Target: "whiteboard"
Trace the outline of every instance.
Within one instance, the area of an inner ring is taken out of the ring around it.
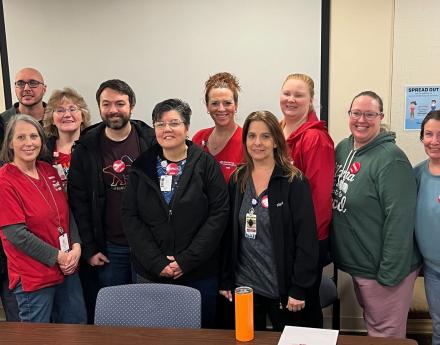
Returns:
[[[127,82],[136,93],[137,101],[133,117],[151,124],[151,112],[155,104],[167,98],[181,98],[189,103],[193,111],[190,132],[213,125],[204,105],[204,83],[210,75],[225,71],[235,74],[243,87],[239,98],[238,121],[241,125],[248,114],[256,110],[269,110],[279,116],[279,92],[286,75],[298,72],[309,74],[315,81],[315,108],[319,110],[320,105],[321,41],[321,0],[124,0],[3,0],[4,14],[12,97],[15,103],[14,77],[17,71],[24,67],[34,67],[41,71],[48,87],[45,97],[46,101],[53,90],[69,86],[74,88],[83,95],[91,111],[93,123],[100,121],[95,95],[98,86],[104,80],[118,78]]]

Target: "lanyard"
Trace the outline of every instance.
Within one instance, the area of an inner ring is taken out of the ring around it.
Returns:
[[[49,185],[47,181],[44,176],[40,172],[37,167],[38,176],[39,175],[43,179],[48,189],[52,199],[54,205],[56,210],[58,223],[58,229],[57,229],[61,236],[64,232],[64,231],[61,225],[60,216],[59,210],[53,194]],[[22,172],[25,177],[29,180],[38,191],[48,206],[50,209],[51,207],[50,203],[49,202],[42,192],[32,179],[26,174]]]

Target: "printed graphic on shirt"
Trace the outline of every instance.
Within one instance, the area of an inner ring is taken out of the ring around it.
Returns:
[[[56,191],[62,191],[63,189],[63,187],[55,176],[49,176],[48,178],[53,187]]]
[[[67,183],[69,170],[70,166],[71,154],[65,154],[60,152],[54,151],[53,154],[53,167],[56,169],[61,180],[65,191],[67,190]]]
[[[234,162],[222,160],[220,160],[219,163],[224,169],[229,170],[235,170],[237,166],[238,165]]]
[[[128,182],[128,178],[131,166],[134,160],[127,155],[123,155],[120,159],[116,160],[111,164],[104,167],[103,170],[103,175],[107,185],[114,191],[121,191],[125,190]]]
[[[357,173],[361,170],[361,165],[359,162],[355,162],[352,164],[346,164],[346,168],[341,164],[336,164],[334,183],[333,198],[332,207],[339,212],[345,213],[346,211],[345,202],[346,204],[346,196],[349,186],[350,182],[353,182]]]

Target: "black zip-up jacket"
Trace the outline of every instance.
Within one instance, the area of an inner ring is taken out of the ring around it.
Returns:
[[[315,217],[310,188],[305,176],[294,177],[291,183],[279,166],[275,166],[268,185],[269,215],[271,228],[273,252],[275,256],[276,273],[278,281],[279,292],[283,305],[289,296],[298,300],[304,300],[306,291],[315,282],[317,274],[319,252]],[[234,275],[238,257],[240,235],[239,218],[239,213],[243,197],[239,184],[233,174],[230,180],[229,187],[231,212],[228,230],[223,239],[223,247],[221,290],[233,290],[235,286],[235,279]]]
[[[105,127],[105,123],[100,123],[82,130],[80,138],[76,143],[72,155],[69,173],[68,188],[69,204],[75,217],[78,227],[83,246],[82,253],[83,257],[87,260],[99,252],[106,254],[106,246],[105,231],[103,228],[103,224],[106,200],[105,199],[105,188],[102,171],[103,167],[103,163],[100,145],[100,137]],[[139,144],[141,153],[150,147],[155,141],[155,134],[153,129],[142,121],[136,120],[130,120],[132,127],[136,130],[139,137]]]
[[[228,220],[229,206],[227,186],[218,164],[213,157],[188,140],[187,159],[176,190],[168,206],[160,190],[156,167],[157,158],[162,149],[158,144],[145,152],[132,164],[128,186],[123,198],[122,209],[123,228],[132,251],[134,265],[137,272],[147,279],[158,282],[172,282],[173,280],[158,276],[170,262],[165,256],[173,256],[185,274],[176,280],[182,282],[217,276],[219,263],[219,246]]]

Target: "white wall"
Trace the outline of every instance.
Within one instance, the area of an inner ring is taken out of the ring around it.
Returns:
[[[91,109],[95,121],[100,120],[94,96],[99,84],[106,79],[119,78],[128,82],[137,94],[138,102],[133,116],[150,122],[151,111],[156,103],[165,99],[177,97],[189,102],[193,110],[192,131],[212,125],[203,103],[204,83],[210,75],[223,71],[234,72],[241,82],[243,90],[239,102],[239,123],[243,122],[245,117],[254,110],[266,109],[279,114],[279,91],[286,75],[295,72],[305,72],[313,77],[319,91],[320,66],[321,0],[225,0],[221,1],[191,0],[146,1],[140,0],[121,1],[117,0],[3,0],[11,79],[20,68],[30,65],[40,69],[48,86],[48,96],[54,88],[72,86],[82,93]]]

